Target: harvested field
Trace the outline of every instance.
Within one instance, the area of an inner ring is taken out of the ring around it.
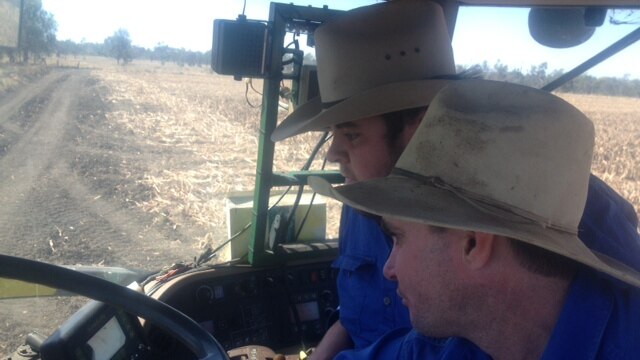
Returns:
[[[0,196],[4,203],[0,210],[0,252],[54,263],[156,269],[178,260],[191,260],[205,244],[217,245],[228,239],[224,199],[232,191],[253,190],[256,166],[261,97],[246,83],[214,74],[207,68],[192,68],[141,61],[118,67],[112,59],[94,58],[60,59],[48,60],[50,68],[0,68],[0,166]],[[640,171],[637,161],[640,154],[640,99],[560,94],[594,120],[597,134],[593,171],[629,200],[640,211]],[[0,356],[14,350],[33,329],[47,335],[81,305],[81,301],[62,298],[10,300],[0,307]],[[302,167],[319,136],[314,133],[296,137],[276,145],[275,170],[296,170]],[[340,204],[328,202],[328,235],[336,237]],[[321,151],[313,168],[320,169],[324,155]],[[262,81],[253,81],[253,89],[262,91]],[[281,119],[288,112],[281,110]]]
[[[146,199],[136,204],[146,212],[158,214],[177,226],[195,221],[209,230],[195,240],[200,244],[207,242],[218,244],[225,238],[226,220],[224,210],[224,198],[230,191],[253,190],[260,115],[259,106],[261,98],[254,90],[262,92],[262,80],[253,80],[252,84],[212,73],[208,68],[194,68],[140,61],[124,66],[116,66],[112,59],[90,58],[88,59],[56,60],[58,65],[94,68],[91,75],[99,80],[104,102],[108,105],[107,120],[114,126],[132,133],[151,145],[167,148],[176,153],[173,157],[177,160],[181,151],[192,153],[199,160],[188,164],[170,161],[157,172],[145,174],[139,182],[153,190]],[[640,153],[640,99],[589,95],[559,94],[564,98],[586,113],[595,123],[597,147],[594,154],[593,171],[634,204],[636,210],[640,212],[640,168],[637,163]],[[301,167],[318,138],[319,134],[307,134],[279,143],[276,147],[274,170],[294,170]],[[330,201],[329,234],[336,236],[339,204]],[[124,172],[136,172],[134,167]],[[287,111],[281,110],[281,119]],[[321,165],[316,161],[315,169]]]
[[[580,109],[594,122],[596,131],[596,145],[592,167],[592,172],[600,177],[627,199],[635,206],[636,212],[640,212],[640,98],[629,98],[589,95],[561,94],[559,95]]]
[[[93,87],[104,106],[104,121],[113,134],[126,134],[124,141],[137,141],[135,147],[156,154],[162,153],[159,163],[151,155],[135,161],[124,156],[117,163],[118,173],[124,175],[133,185],[119,187],[116,191],[124,191],[125,200],[159,222],[167,223],[174,228],[189,228],[191,237],[175,239],[196,248],[206,243],[219,244],[227,238],[224,199],[230,192],[253,190],[257,155],[258,135],[262,81],[254,80],[251,84],[215,74],[207,68],[183,67],[155,62],[137,61],[126,66],[119,66],[111,59],[88,57],[48,59],[48,63],[65,69],[90,69]],[[636,161],[640,151],[640,99],[585,95],[559,94],[585,112],[595,123],[597,134],[593,171],[634,204],[636,210],[640,210],[640,171]],[[274,170],[296,170],[302,166],[320,134],[312,133],[290,139],[276,145]],[[329,201],[329,235],[336,236],[340,205]],[[140,162],[153,158],[156,166],[141,166]],[[4,79],[20,78],[15,72]],[[313,164],[316,169],[322,167],[319,159]],[[21,82],[13,79],[11,89]],[[282,110],[279,117],[284,117],[288,111]],[[39,73],[31,68],[28,73]]]
[[[262,98],[249,87],[249,92],[244,96],[248,83],[235,81],[230,77],[213,74],[207,69],[194,69],[150,64],[137,66],[111,67],[93,70],[93,75],[108,88],[104,100],[111,108],[106,117],[114,125],[144,139],[149,145],[167,148],[176,153],[176,159],[180,152],[189,152],[199,160],[189,164],[182,163],[168,164],[158,172],[145,174],[141,182],[153,190],[148,199],[137,204],[146,212],[161,214],[179,227],[187,219],[195,220],[199,224],[213,229],[197,241],[219,243],[225,235],[215,230],[226,229],[224,199],[230,192],[253,190],[257,157],[258,135],[260,116],[259,104]],[[276,145],[274,170],[297,170],[304,164],[320,134],[308,134]],[[262,80],[253,80],[253,90],[262,91]],[[337,235],[337,219],[331,222],[330,234]],[[335,213],[339,206],[333,202],[330,207]],[[320,162],[316,160],[315,167],[319,168]],[[287,114],[283,109],[281,118]]]

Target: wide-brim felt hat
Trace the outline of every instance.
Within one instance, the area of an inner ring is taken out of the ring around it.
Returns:
[[[272,140],[277,141],[308,131],[326,130],[332,125],[401,110],[426,106],[439,90],[455,78],[455,66],[449,33],[441,6],[432,1],[405,0],[387,2],[358,8],[338,15],[316,29],[314,33],[316,52],[319,96],[303,104],[281,122],[272,134]]]
[[[586,201],[594,141],[593,123],[577,109],[560,98],[543,91],[519,85],[485,80],[460,80],[444,88],[432,101],[423,120],[389,177],[335,187],[319,177],[311,177],[308,182],[317,192],[369,213],[450,228],[487,232],[523,241],[569,258],[635,286],[640,286],[640,273],[614,259],[589,249],[576,235]]]

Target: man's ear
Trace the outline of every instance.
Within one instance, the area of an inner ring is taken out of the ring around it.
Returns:
[[[494,251],[496,236],[493,234],[469,231],[463,245],[464,254],[463,254],[465,263],[472,269],[478,269],[486,265],[489,261]]]

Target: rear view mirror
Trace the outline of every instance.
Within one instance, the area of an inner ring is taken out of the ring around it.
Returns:
[[[18,48],[20,32],[20,26],[21,8],[22,0],[0,0],[0,47]]]
[[[595,27],[602,25],[605,18],[607,9],[603,8],[579,8],[553,7],[543,7],[539,8],[532,8],[529,13],[528,22],[529,30],[532,37],[539,43],[546,46],[554,48],[566,48],[580,45],[589,39],[595,31]]]

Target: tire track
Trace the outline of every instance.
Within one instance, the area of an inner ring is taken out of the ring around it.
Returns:
[[[20,129],[19,122],[29,123],[28,129],[17,138],[0,160],[0,230],[0,252],[60,264],[73,264],[122,266],[134,268],[159,268],[172,262],[191,259],[197,251],[185,242],[175,240],[188,238],[185,234],[162,223],[156,223],[154,215],[142,212],[135,204],[136,199],[146,193],[137,181],[159,154],[150,154],[130,135],[123,136],[109,123],[104,115],[106,108],[88,71],[67,70],[33,87],[39,90],[29,98],[22,96],[11,104],[22,104],[21,108],[11,107],[14,114],[12,124]],[[122,163],[135,164],[136,174],[127,173],[122,167]]]
[[[156,269],[174,262],[192,260],[197,251],[192,244],[194,226],[176,227],[160,215],[145,212],[135,204],[152,196],[152,189],[139,181],[165,164],[165,157],[176,156],[172,149],[152,146],[138,136],[108,120],[109,104],[103,103],[102,96],[110,85],[96,81],[88,70],[55,71],[37,82],[0,100],[0,253],[60,264],[106,265],[145,269]],[[10,306],[0,307],[0,351],[12,351],[21,343],[29,330],[37,330],[46,336],[77,309],[84,299],[58,298],[38,298],[9,301]]]
[[[22,242],[34,240],[21,238],[22,232],[16,232],[16,226],[26,228],[31,224],[38,224],[31,216],[29,209],[25,209],[23,202],[32,190],[42,188],[48,177],[46,170],[53,159],[59,151],[66,126],[68,122],[70,109],[74,102],[74,98],[68,94],[76,94],[80,87],[81,79],[86,73],[79,76],[69,76],[65,78],[66,72],[46,77],[43,81],[27,88],[36,92],[29,97],[20,92],[15,99],[8,102],[3,108],[10,114],[14,114],[22,109],[19,105],[26,105],[43,91],[60,79],[66,79],[58,82],[57,90],[51,92],[50,96],[38,113],[30,113],[33,123],[17,142],[12,145],[0,160],[0,201],[3,205],[0,209],[0,252],[7,254],[24,255],[16,253],[21,248],[30,248]],[[4,112],[3,118],[8,118]]]
[[[34,98],[38,94],[45,92],[52,84],[61,80],[63,76],[68,75],[64,72],[51,72],[36,82],[21,88],[10,96],[6,96],[0,103],[0,125],[8,122],[12,115],[18,112],[18,110],[24,107],[25,103]]]

